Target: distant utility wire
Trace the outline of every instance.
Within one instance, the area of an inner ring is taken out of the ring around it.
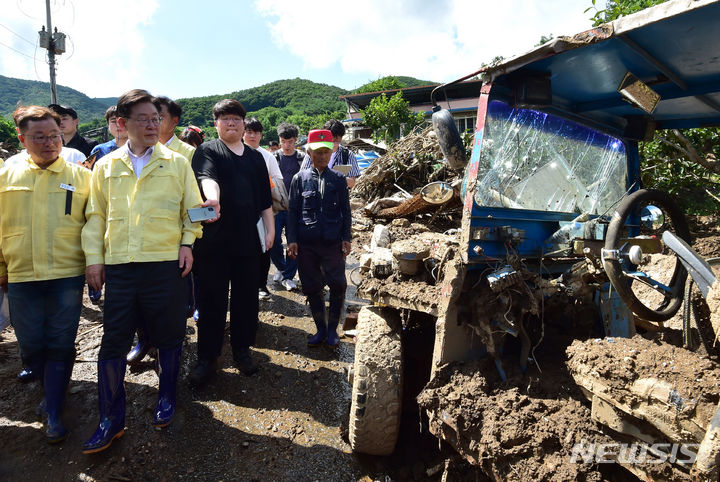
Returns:
[[[0,28],[1,27],[18,37],[29,44],[34,46],[36,44],[35,43],[18,34],[6,26],[2,24],[0,24]]]
[[[33,60],[35,60],[34,57],[20,51],[4,43],[0,42],[0,45],[4,46],[14,51],[19,54],[29,58]]]

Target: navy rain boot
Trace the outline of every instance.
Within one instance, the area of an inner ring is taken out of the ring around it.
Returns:
[[[128,364],[133,365],[140,362],[147,354],[151,348],[151,345],[147,336],[144,330],[140,328],[137,329],[138,343],[127,353],[126,359]]]
[[[326,344],[333,347],[338,345],[340,341],[337,332],[338,322],[328,322],[328,331]]]
[[[153,419],[153,425],[158,428],[165,427],[170,424],[175,413],[177,381],[180,369],[180,362],[182,350],[182,344],[177,347],[167,350],[162,350],[158,349],[158,361],[159,389],[158,400]]]
[[[314,347],[321,345],[325,341],[327,334],[327,328],[325,322],[325,315],[323,311],[318,313],[313,313],[312,315],[317,329],[317,333],[308,339],[308,346]]]
[[[114,440],[124,436],[125,416],[125,407],[126,399],[124,385],[124,379],[127,360],[120,358],[98,361],[98,401],[100,416],[100,421],[95,432],[83,445],[83,454],[90,454],[102,451],[108,448]]]
[[[322,293],[307,296],[309,303],[313,319],[317,329],[317,333],[308,339],[308,345],[312,347],[321,345],[327,336],[327,330],[325,320],[325,303]]]
[[[327,344],[334,347],[338,345],[340,341],[337,333],[337,329],[344,304],[345,296],[345,289],[339,290],[335,290],[331,288],[330,291],[328,315],[328,327]]]
[[[61,415],[67,388],[72,371],[73,366],[72,362],[49,361],[45,363],[43,384],[45,397],[44,415],[47,415],[46,428],[46,436],[49,443],[59,443],[66,439],[69,433],[66,428],[62,425],[61,419]]]

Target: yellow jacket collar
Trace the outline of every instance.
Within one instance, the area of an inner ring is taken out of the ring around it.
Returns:
[[[62,156],[58,156],[58,158],[49,166],[45,169],[55,172],[62,172],[65,166],[65,161]],[[29,165],[31,169],[36,169],[40,170],[41,168],[34,161],[29,154],[26,161]]]

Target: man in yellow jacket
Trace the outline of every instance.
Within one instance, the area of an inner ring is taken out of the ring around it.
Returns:
[[[166,146],[171,150],[183,156],[190,162],[195,151],[194,147],[180,140],[175,134],[175,128],[178,124],[182,114],[182,110],[181,106],[171,99],[164,96],[155,97],[153,102],[160,116],[161,122],[158,128],[158,132],[159,142]],[[126,357],[127,361],[131,365],[142,360],[151,348],[144,322],[140,320],[137,329],[138,342],[128,353]],[[186,284],[189,295],[185,295],[188,299],[188,311],[193,304],[192,297],[193,290],[192,283],[192,275],[186,277],[188,278]]]
[[[128,141],[123,147],[107,155],[97,163],[92,173],[90,198],[86,212],[87,222],[82,233],[82,244],[86,259],[88,284],[94,289],[100,289],[105,283],[104,331],[98,359],[98,398],[100,421],[95,433],[83,445],[83,453],[94,453],[105,449],[124,433],[125,411],[124,377],[126,368],[126,355],[131,346],[138,319],[144,320],[150,343],[158,348],[159,382],[159,396],[153,419],[155,427],[164,427],[170,423],[175,412],[175,397],[182,345],[186,330],[184,278],[190,271],[193,263],[192,244],[202,233],[201,224],[190,222],[187,210],[201,205],[202,201],[196,180],[189,161],[158,142],[158,130],[161,120],[151,95],[145,90],[135,89],[122,95],[117,102],[118,125],[128,131]]]
[[[64,441],[68,434],[60,419],[66,389],[70,379],[75,357],[75,343],[82,303],[85,258],[80,245],[81,232],[86,220],[85,211],[90,189],[90,171],[79,165],[67,163],[61,155],[62,141],[59,115],[45,107],[30,106],[17,109],[13,115],[19,134],[19,139],[30,155],[25,160],[0,168],[0,285],[8,296],[11,318],[19,344],[24,365],[30,368],[43,381],[44,399],[40,406],[41,413],[46,417],[46,433],[49,443]]]

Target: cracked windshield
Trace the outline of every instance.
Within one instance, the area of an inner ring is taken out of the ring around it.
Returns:
[[[512,108],[501,101],[493,101],[489,104],[481,155],[475,199],[479,205],[548,211],[596,214],[605,214],[623,195],[626,189],[627,172],[625,147],[619,140],[591,129],[552,115],[528,109]]]

